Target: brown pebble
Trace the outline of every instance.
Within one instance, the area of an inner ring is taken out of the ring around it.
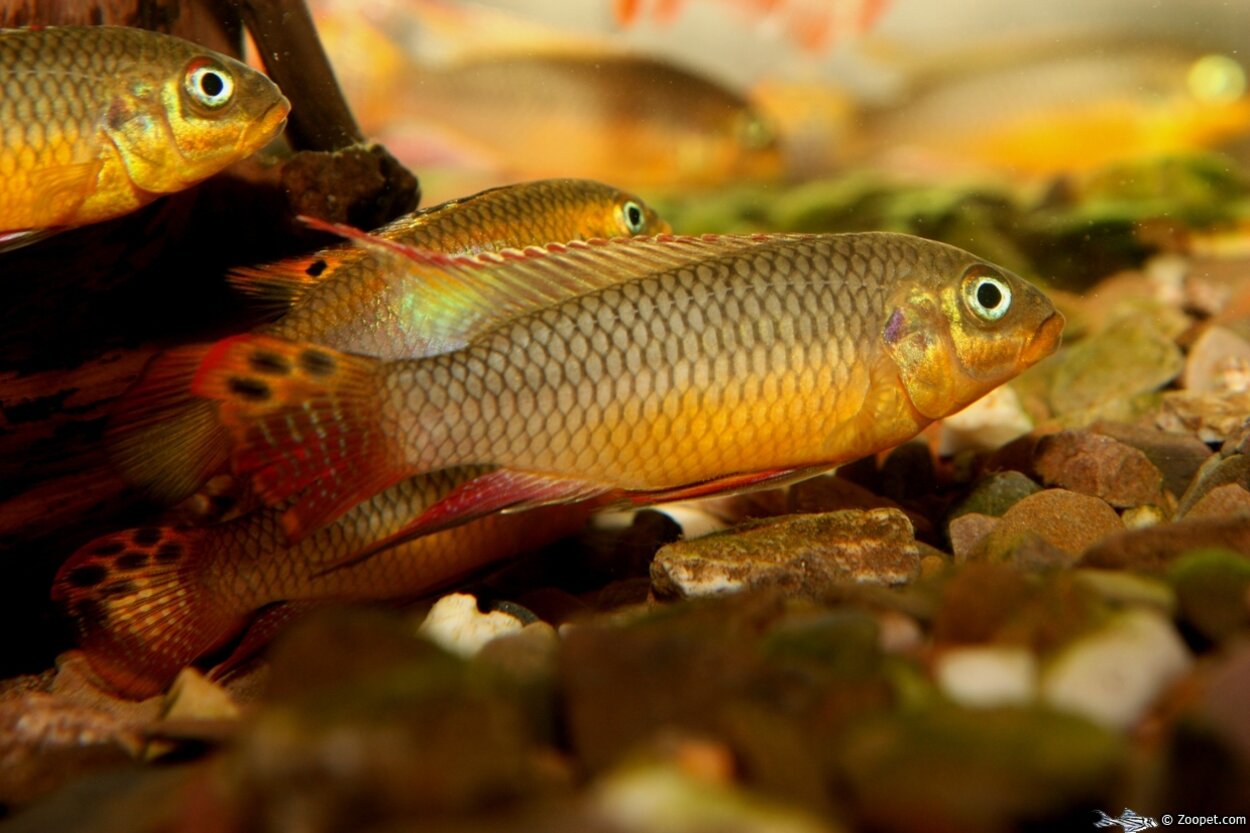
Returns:
[[[1163,476],[1143,452],[1108,436],[1087,431],[1063,431],[1041,438],[1036,450],[1035,467],[1045,484],[1060,486],[1082,494],[1100,498],[1119,508],[1162,503]]]
[[[957,560],[966,559],[993,529],[999,525],[1002,519],[987,515],[973,512],[957,517],[950,521],[948,531],[953,554]]]
[[[1000,524],[985,537],[977,550],[977,557],[1003,557],[1011,552],[1012,545],[1024,541],[1020,533],[1033,532],[1048,544],[1065,553],[1078,555],[1097,542],[1124,529],[1123,524],[1116,512],[1103,500],[1063,489],[1048,489],[1020,500],[1005,513]]]
[[[1195,477],[1190,487],[1182,496],[1177,511],[1177,516],[1188,516],[1192,510],[1208,493],[1225,485],[1236,485],[1250,488],[1250,455],[1237,453],[1224,457],[1213,457],[1204,464]]]
[[[1128,530],[1110,537],[1091,546],[1080,559],[1079,566],[1109,569],[1130,569],[1150,573],[1162,573],[1179,555],[1198,548],[1222,547],[1250,555],[1250,524],[1245,517],[1185,519],[1174,523],[1162,524],[1142,529]]]
[[[1237,484],[1229,483],[1215,488],[1208,492],[1193,505],[1183,516],[1188,519],[1205,518],[1226,518],[1238,515],[1250,515],[1250,491]]]
[[[1144,453],[1163,476],[1164,489],[1179,498],[1189,486],[1200,467],[1214,453],[1207,444],[1188,433],[1175,433],[1142,426],[1100,420],[1090,426],[1090,430],[1098,434],[1109,436]]]

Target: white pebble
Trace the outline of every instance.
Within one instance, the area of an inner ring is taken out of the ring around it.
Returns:
[[[1168,618],[1158,612],[1140,608],[1119,613],[1102,629],[1073,643],[1044,671],[1042,682],[1042,698],[1052,706],[1079,714],[1111,728],[1126,729],[1136,724],[1150,709],[1159,695],[1191,666],[1192,657]]]
[[[1032,430],[1033,422],[1023,408],[1017,394],[1008,386],[1002,386],[942,421],[939,443],[939,455],[952,456],[964,450],[984,451],[998,448]]]
[[[467,658],[473,656],[488,642],[500,635],[520,631],[523,625],[516,617],[500,612],[483,613],[478,610],[476,598],[467,594],[451,594],[438,599],[419,628],[418,633],[446,650]]]
[[[996,646],[958,648],[946,651],[936,661],[935,676],[939,687],[948,698],[964,706],[976,708],[1024,704],[1032,701],[1036,697],[1038,673],[1037,662],[1030,650],[1019,647]]]

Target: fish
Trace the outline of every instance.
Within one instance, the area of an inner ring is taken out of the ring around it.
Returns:
[[[142,698],[162,692],[181,669],[236,639],[279,603],[407,599],[428,594],[486,566],[578,532],[589,514],[589,507],[554,507],[552,511],[523,515],[498,515],[398,544],[389,540],[423,510],[484,470],[468,468],[422,476],[395,485],[347,513],[339,521],[292,546],[282,532],[279,510],[265,508],[221,524],[205,526],[148,526],[116,532],[89,542],[63,563],[53,583],[52,596],[74,623],[80,647],[94,672],[112,688],[129,697]],[[336,569],[335,563],[346,559],[353,563]]]
[[[471,57],[446,66],[413,69],[402,113],[418,123],[405,133],[383,130],[378,137],[404,161],[410,144],[404,136],[416,132],[421,142],[429,141],[430,126],[450,145],[487,166],[517,177],[579,176],[605,180],[641,190],[709,187],[742,180],[772,181],[781,174],[781,156],[776,128],[746,97],[708,77],[658,58],[632,54],[598,53],[523,53]],[[409,161],[421,168],[419,155]]]
[[[269,505],[289,501],[282,523],[295,540],[402,478],[454,466],[489,465],[493,470],[464,485],[425,512],[411,530],[429,531],[492,512],[591,499],[655,502],[774,483],[809,475],[905,442],[934,421],[961,409],[1057,349],[1065,320],[1043,293],[1018,276],[952,246],[896,233],[704,237],[704,256],[675,266],[660,264],[624,279],[609,264],[683,245],[683,238],[628,240],[583,246],[577,259],[532,250],[525,257],[460,259],[445,270],[456,274],[465,302],[481,308],[456,348],[420,359],[386,361],[253,333],[221,341],[204,357],[191,392],[219,403],[218,416],[232,433],[232,465]]]
[[[889,7],[889,0],[758,0],[718,0],[717,7],[736,11],[755,24],[777,20],[788,39],[810,53],[823,53],[841,38],[858,35],[871,29]],[[654,0],[648,3],[643,0],[612,0],[613,17],[619,27],[626,28],[637,24],[645,18],[662,25],[672,24],[687,5],[686,0]]]
[[[414,272],[410,264],[348,243],[276,264],[235,270],[229,280],[239,289],[287,311],[279,320],[260,331],[283,338],[316,342],[342,350],[390,358],[414,357],[443,349],[440,341],[430,333],[430,317],[421,313],[434,275]],[[536,244],[663,233],[670,228],[649,205],[633,194],[591,180],[553,179],[494,188],[404,216],[375,231],[376,238],[425,251],[455,255],[488,252]],[[173,503],[190,495],[214,474],[222,470],[228,459],[228,435],[218,425],[211,404],[189,396],[191,378],[208,345],[178,347],[154,361],[114,410],[108,437],[111,459],[126,480],[162,502]]]
[[[453,255],[469,255],[554,242],[633,236],[650,236],[671,232],[671,226],[638,196],[590,179],[554,178],[495,187],[402,216],[372,232],[377,237],[401,243],[413,248]],[[254,298],[276,301],[289,313],[278,327],[290,337],[317,341],[326,338],[324,317],[328,312],[345,331],[342,349],[390,356],[392,348],[383,339],[371,347],[358,346],[361,331],[377,310],[371,307],[369,320],[349,305],[351,312],[331,312],[316,288],[336,278],[351,282],[351,298],[374,298],[386,289],[387,276],[369,249],[346,242],[306,256],[263,266],[236,268],[227,278],[234,288]]]
[[[1144,37],[1072,37],[1061,41],[1034,34],[968,46],[915,61],[907,73],[913,80],[901,106],[865,109],[843,149],[844,164],[926,175],[993,175],[1038,182],[1069,175],[1086,176],[1119,162],[1235,147],[1250,134],[1250,106],[1245,67],[1234,55],[1201,52]]]
[[[127,27],[65,27],[0,30],[0,241],[0,247],[15,248],[59,230],[94,223],[127,214],[165,194],[184,190],[262,148],[282,130],[291,105],[266,76],[227,56],[171,36]]]

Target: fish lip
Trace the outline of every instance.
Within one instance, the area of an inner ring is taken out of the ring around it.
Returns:
[[[1026,366],[1032,365],[1054,352],[1060,346],[1062,339],[1062,332],[1066,323],[1063,315],[1059,311],[1054,311],[1043,321],[1022,351],[1020,356],[1022,363]]]
[[[252,146],[258,149],[279,133],[283,128],[291,108],[289,101],[285,96],[279,95],[278,99],[256,120],[249,125],[242,133],[237,144],[238,147]]]

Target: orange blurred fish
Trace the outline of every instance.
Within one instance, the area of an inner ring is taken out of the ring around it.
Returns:
[[[51,27],[0,31],[0,249],[23,245],[58,229],[92,223],[126,214],[165,194],[185,189],[260,149],[282,129],[290,105],[270,79],[235,60],[189,42],[150,31],[120,27]]]
[[[261,331],[284,338],[317,342],[338,349],[389,358],[416,357],[443,349],[422,308],[430,304],[428,279],[404,269],[393,270],[367,249],[349,244],[323,250],[310,256],[237,271],[231,279],[240,289],[290,307],[284,317]],[[553,179],[506,186],[448,202],[398,219],[376,231],[377,237],[429,251],[468,254],[548,243],[665,232],[669,227],[639,197],[590,180]],[[170,503],[189,495],[227,462],[228,437],[218,426],[210,404],[189,396],[190,379],[206,349],[205,345],[174,350],[157,359],[115,411],[110,439],[113,460],[127,480]]]
[[[234,464],[270,503],[296,498],[283,522],[296,538],[404,477],[451,466],[488,465],[497,469],[459,488],[426,513],[413,528],[424,531],[489,512],[612,494],[639,500],[668,499],[790,478],[889,448],[973,401],[1056,349],[1064,321],[1045,296],[1020,278],[951,246],[904,235],[868,233],[842,235],[715,237],[699,239],[711,252],[689,263],[663,264],[664,252],[692,244],[689,238],[621,240],[509,258],[461,258],[448,265],[463,300],[479,309],[455,350],[426,358],[385,362],[256,334],[226,339],[206,357],[192,389],[220,403],[220,417],[235,435]],[[655,265],[627,279],[614,274],[614,262],[651,259]]]
[[[187,665],[237,637],[262,609],[279,602],[315,600],[380,600],[410,598],[429,593],[488,564],[546,544],[580,529],[590,509],[565,507],[535,514],[495,516],[393,546],[387,540],[436,502],[483,470],[462,469],[407,480],[364,502],[334,524],[294,545],[288,545],[277,509],[260,510],[228,523],[204,527],[143,527],[104,536],[82,547],[59,570],[52,593],[75,621],[81,647],[93,669],[110,685],[130,697],[140,698],[158,693]],[[335,569],[333,565],[346,559],[355,563]]]
[[[402,112],[418,119],[417,134],[426,142],[431,124],[462,152],[517,176],[587,176],[641,188],[707,187],[744,180],[770,180],[780,175],[781,159],[776,133],[771,124],[746,98],[708,78],[657,58],[609,53],[524,53],[471,57],[451,65],[413,70],[408,76],[407,99]],[[402,158],[406,147],[403,136],[384,130],[379,137]]]
[[[872,28],[889,5],[889,0],[719,0],[717,6],[735,10],[757,23],[772,19],[781,22],[787,38],[809,52],[822,52],[840,38],[860,34]],[[612,0],[613,14],[618,25],[624,27],[634,25],[647,16],[661,25],[673,22],[686,4],[686,0]]]

